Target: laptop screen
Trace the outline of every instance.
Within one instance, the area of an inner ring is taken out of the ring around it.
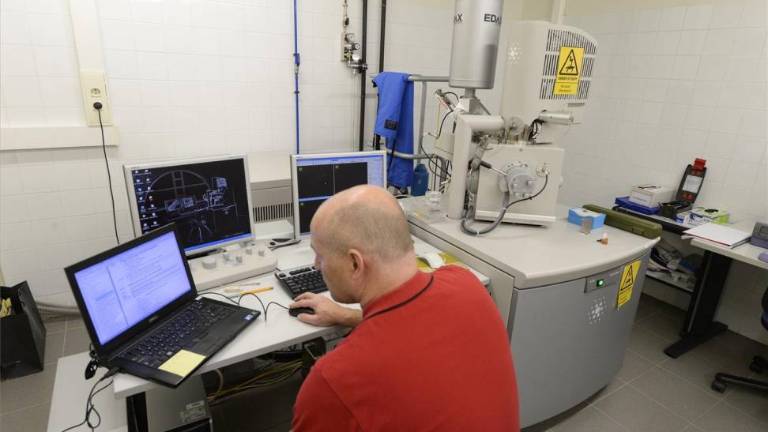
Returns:
[[[100,343],[105,344],[183,295],[193,289],[189,279],[174,231],[170,231],[151,240],[139,243],[133,247],[82,269],[74,273],[84,304]]]

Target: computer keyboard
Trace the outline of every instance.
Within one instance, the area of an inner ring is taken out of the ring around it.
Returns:
[[[217,322],[227,317],[234,312],[234,309],[214,304],[197,301],[188,306],[180,313],[132,347],[124,356],[134,361],[154,368],[158,367],[205,330]]]
[[[328,289],[322,277],[321,271],[312,266],[308,266],[287,271],[280,271],[275,273],[276,278],[287,291],[290,296],[294,298],[302,293],[309,292],[317,293],[325,291]]]

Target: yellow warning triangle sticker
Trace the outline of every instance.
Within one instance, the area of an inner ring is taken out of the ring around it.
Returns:
[[[634,280],[635,280],[633,271],[627,271],[625,275],[624,279],[622,282],[621,287],[625,290],[627,286],[631,288],[634,284]]]
[[[568,54],[566,59],[558,73],[558,75],[564,75],[577,76],[579,75],[578,66],[575,53],[573,49],[571,49]]]
[[[637,260],[624,267],[618,292],[617,299],[617,308],[621,308],[625,304],[629,302],[632,297],[632,294],[635,282],[639,273],[641,261]]]

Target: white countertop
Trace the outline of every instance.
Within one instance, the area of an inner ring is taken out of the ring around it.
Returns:
[[[690,245],[716,253],[720,255],[728,257],[734,260],[746,263],[763,269],[768,270],[768,263],[758,259],[759,255],[764,252],[768,252],[768,249],[761,248],[748,243],[732,248],[727,247],[707,240],[693,238]]]
[[[729,248],[723,245],[703,239],[691,237],[691,245],[724,256],[728,257],[734,260],[746,263],[756,267],[768,270],[768,263],[758,259],[759,255],[764,252],[768,252],[768,249],[761,248],[748,243],[743,244],[733,248]],[[727,225],[732,228],[747,232],[752,232],[755,223],[752,221],[742,221]]]
[[[280,307],[271,306],[266,321],[262,315],[231,342],[198,369],[194,374],[199,374],[210,371],[311,339],[345,333],[346,329],[338,327],[317,327],[304,323],[293,317]],[[314,254],[307,239],[298,244],[277,249],[275,253],[278,257],[278,267],[285,269],[311,264],[314,260]],[[117,374],[114,379],[114,394],[116,398],[122,398],[154,388],[157,384],[137,377],[125,374]],[[259,282],[263,286],[274,286],[273,290],[258,295],[266,306],[271,301],[288,306],[292,301],[272,273],[237,282],[240,283],[250,283]],[[241,306],[261,311],[258,301],[251,296],[243,297]],[[417,254],[438,250],[418,239],[414,239]],[[476,276],[486,285],[490,282],[489,278],[473,270]],[[322,294],[330,297],[329,292]],[[218,296],[210,296],[213,300]]]
[[[549,227],[538,227],[508,224],[502,224],[491,233],[477,237],[465,234],[461,230],[459,221],[450,219],[437,223],[428,223],[414,216],[409,216],[409,221],[416,226],[426,230],[457,247],[483,260],[514,277],[516,288],[528,288],[567,281],[608,270],[647,253],[658,240],[646,238],[607,226],[596,229],[587,235],[580,232],[580,227],[567,222],[568,207],[559,206],[557,210],[557,221]],[[608,233],[608,245],[597,242],[604,233]],[[476,222],[476,226],[483,226],[484,222]]]

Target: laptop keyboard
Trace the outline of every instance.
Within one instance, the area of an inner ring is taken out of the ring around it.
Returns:
[[[207,328],[232,314],[235,310],[225,306],[197,301],[187,306],[182,312],[153,332],[142,339],[123,355],[133,361],[150,367],[157,368],[196,337],[203,334]]]
[[[288,271],[275,273],[276,277],[293,298],[305,292],[319,293],[327,290],[327,287],[322,277],[321,271],[312,266],[308,266]]]

